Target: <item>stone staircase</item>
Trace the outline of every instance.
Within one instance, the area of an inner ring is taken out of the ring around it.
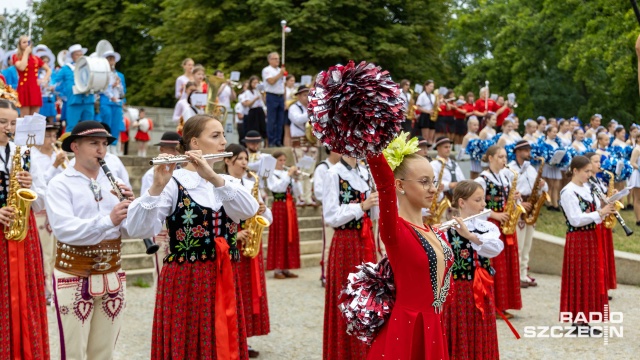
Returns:
[[[323,240],[322,239],[322,208],[304,207],[297,208],[300,239],[301,267],[311,267],[318,266],[321,260]],[[130,284],[140,279],[151,284],[154,270],[153,255],[147,255],[145,252],[146,249],[141,239],[124,239],[122,249],[122,266],[127,274],[128,281]],[[263,247],[265,262],[268,251],[268,229],[266,229],[263,235]]]

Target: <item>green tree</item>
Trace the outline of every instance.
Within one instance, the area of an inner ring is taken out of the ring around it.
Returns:
[[[0,34],[2,35],[0,47],[6,51],[16,49],[18,38],[23,35],[28,35],[29,31],[29,11],[16,11],[9,12],[5,9],[3,13],[0,16]],[[42,29],[36,21],[32,21],[32,28],[31,37],[33,43],[38,44],[40,41],[42,34]],[[36,20],[35,19],[32,14],[32,20]]]

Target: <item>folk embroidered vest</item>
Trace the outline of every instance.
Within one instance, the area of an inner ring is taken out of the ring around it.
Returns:
[[[339,177],[339,202],[341,205],[352,204],[358,204],[364,202],[366,199],[366,192],[361,192],[351,187],[349,182]],[[355,219],[337,228],[338,229],[355,229],[360,230],[362,227],[363,218]],[[368,211],[365,212],[369,215],[371,213]]]
[[[228,218],[222,206],[219,211],[214,211],[210,208],[201,206],[190,197],[187,189],[174,177],[178,187],[178,195],[175,211],[166,218],[166,225],[168,230],[170,254],[165,257],[164,262],[170,263],[176,261],[181,264],[187,262],[192,263],[200,261],[214,260],[216,256],[215,249],[215,238],[224,237],[230,247],[230,252],[232,259],[237,259],[239,255],[235,242],[236,230],[231,237],[229,232],[237,227],[227,226]]]
[[[508,196],[509,190],[508,184],[499,185],[495,183],[491,180],[486,175],[482,174],[480,176],[485,180],[486,186],[485,198],[486,204],[486,208],[496,212],[502,212],[504,208],[506,200]]]
[[[480,266],[486,269],[490,275],[494,275],[495,271],[491,266],[489,258],[483,257],[478,255],[471,245],[471,242],[456,232],[452,227],[447,233],[454,255],[454,262],[452,266],[453,280],[473,280],[474,278],[476,263],[473,259],[477,258]],[[474,230],[473,233],[480,234],[484,233],[478,230]]]
[[[579,194],[575,193],[578,199],[581,211],[587,213],[591,212],[596,211],[596,206],[595,199],[592,192],[593,201],[591,202],[581,197]],[[595,229],[596,227],[595,222],[581,227],[573,227],[569,222],[567,218],[566,223],[568,228],[567,232],[586,231]],[[566,214],[561,206],[561,208],[566,219]]]

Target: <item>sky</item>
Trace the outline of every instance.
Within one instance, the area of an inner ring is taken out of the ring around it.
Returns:
[[[5,8],[9,11],[18,10],[23,10],[27,9],[27,0],[0,0],[0,14]]]

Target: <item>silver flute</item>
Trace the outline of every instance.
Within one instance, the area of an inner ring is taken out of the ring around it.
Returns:
[[[453,227],[457,227],[459,226],[458,222],[454,219],[444,222],[438,226],[436,226],[439,230],[444,231],[445,231]],[[491,210],[490,209],[486,209],[479,214],[473,215],[463,219],[464,222],[480,216],[485,215],[491,212]]]
[[[158,157],[154,158],[149,161],[150,165],[170,164],[188,162],[189,158],[185,155],[172,155],[174,156]],[[223,153],[212,154],[208,154],[202,155],[203,159],[208,160],[215,159],[232,157],[234,153],[230,152],[221,152]]]

